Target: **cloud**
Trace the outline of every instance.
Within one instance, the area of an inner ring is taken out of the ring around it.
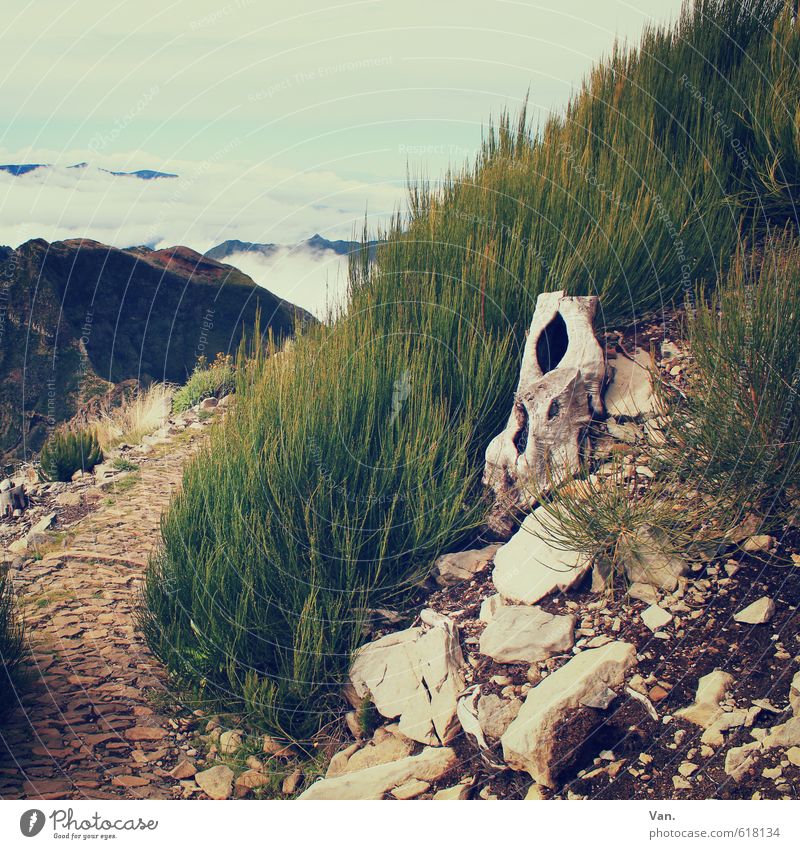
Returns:
[[[53,167],[15,176],[0,171],[0,243],[15,246],[37,236],[51,241],[82,236],[119,247],[143,244],[160,247],[183,244],[202,252],[227,239],[295,245],[317,231],[328,238],[347,238],[360,229],[368,207],[372,221],[385,218],[404,201],[405,186],[345,179],[330,171],[297,171],[234,161],[236,145],[230,142],[218,157],[199,162],[170,160],[169,169],[145,154],[109,157],[80,170],[66,167],[82,159],[80,150],[73,156],[46,151],[0,152],[1,162],[57,162]],[[180,174],[177,179],[144,180],[110,175],[101,169],[120,170],[151,168]]]

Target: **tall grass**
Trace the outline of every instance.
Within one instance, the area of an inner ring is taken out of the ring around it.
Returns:
[[[215,360],[209,364],[204,357],[201,357],[186,383],[175,391],[172,401],[173,410],[177,413],[184,412],[206,398],[217,397],[229,392],[234,388],[235,376],[232,357],[228,355],[218,354]]]
[[[163,521],[163,547],[147,576],[142,623],[151,645],[184,680],[213,699],[237,703],[272,731],[307,738],[325,723],[355,646],[362,640],[365,607],[403,602],[439,552],[460,543],[484,517],[486,507],[478,483],[485,447],[507,416],[525,333],[538,293],[555,288],[601,295],[605,321],[619,322],[683,299],[701,280],[715,281],[720,262],[734,251],[742,218],[762,215],[763,169],[747,168],[737,150],[743,143],[751,156],[762,130],[749,111],[765,75],[797,80],[795,29],[782,18],[776,33],[787,49],[775,50],[772,31],[782,6],[777,0],[703,0],[685,9],[675,26],[647,29],[637,50],[617,46],[607,62],[593,70],[565,113],[532,132],[524,112],[516,123],[506,115],[488,135],[474,167],[447,175],[439,186],[412,186],[409,215],[395,217],[372,264],[366,250],[352,258],[349,308],[329,326],[313,329],[287,354],[257,357],[237,370],[237,405],[185,473],[183,487]]]
[[[152,433],[164,424],[171,411],[174,390],[171,386],[161,383],[153,383],[146,387],[140,387],[131,395],[123,399],[122,403],[115,407],[105,410],[94,420],[88,423],[95,432],[102,448],[107,451],[123,443],[138,444],[144,436]]]

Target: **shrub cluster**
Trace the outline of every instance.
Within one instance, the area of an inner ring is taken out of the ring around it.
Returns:
[[[25,656],[25,650],[22,625],[17,614],[11,585],[6,573],[0,569],[0,715],[10,708],[14,702],[16,692],[22,680],[22,666]]]
[[[217,354],[216,359],[209,364],[204,357],[200,357],[192,374],[184,385],[175,391],[172,401],[172,407],[174,412],[178,413],[186,411],[206,398],[219,397],[233,390],[235,383],[235,373],[233,360],[230,355]]]
[[[88,472],[103,460],[103,453],[94,430],[83,428],[67,429],[54,432],[43,446],[40,457],[40,466],[43,474],[48,480],[69,482],[76,471]]]

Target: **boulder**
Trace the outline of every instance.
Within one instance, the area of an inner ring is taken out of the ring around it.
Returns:
[[[476,574],[486,569],[497,551],[499,544],[493,544],[483,548],[445,554],[436,560],[433,572],[436,582],[441,587],[448,587],[470,579]]]
[[[727,752],[725,760],[724,769],[725,773],[738,782],[754,767],[761,754],[761,744],[756,741],[732,748]]]
[[[605,402],[608,414],[614,417],[635,418],[656,412],[656,407],[650,370],[652,366],[650,354],[637,348],[632,359],[624,356],[617,357],[610,365],[611,379],[605,394]]]
[[[567,549],[557,544],[558,538],[557,520],[543,508],[539,507],[525,519],[519,530],[506,544],[499,548],[494,558],[495,566],[492,577],[495,587],[504,598],[520,604],[533,604],[555,591],[564,592],[578,583],[589,570],[591,561],[586,554]]]
[[[647,525],[641,525],[634,534],[621,536],[617,548],[617,555],[622,564],[629,581],[633,584],[642,583],[670,591],[674,590],[678,584],[678,579],[688,571],[688,563],[675,554],[669,551],[668,541],[663,539],[659,531]]]
[[[403,759],[414,753],[416,746],[415,742],[399,733],[397,724],[377,729],[371,742],[363,748],[351,753],[342,774],[354,772],[382,764]]]
[[[392,790],[390,795],[399,800],[406,800],[413,799],[430,789],[430,783],[415,779],[412,780]]]
[[[734,620],[739,623],[755,625],[767,623],[773,616],[776,608],[774,602],[768,597],[764,596],[754,602],[738,612],[734,616]]]
[[[656,604],[652,604],[641,613],[641,618],[646,627],[654,632],[662,628],[671,622],[673,617],[670,613]]]
[[[557,777],[557,735],[569,720],[572,713],[578,711],[584,698],[603,689],[621,685],[627,672],[636,662],[635,646],[625,642],[614,642],[600,648],[583,651],[530,690],[520,711],[501,738],[504,757],[507,764],[514,769],[527,771],[537,783],[555,788]]]
[[[500,608],[506,604],[505,599],[498,593],[488,597],[482,601],[478,617],[481,622],[488,623],[495,616]]]
[[[510,605],[502,607],[480,636],[480,652],[501,663],[532,663],[554,655],[570,651],[574,643],[575,617],[570,615],[561,616],[551,614],[535,606]]]
[[[733,683],[733,677],[724,671],[717,669],[699,679],[694,703],[675,712],[675,716],[686,720],[703,728],[709,728],[717,719],[722,712],[719,704]]]
[[[203,792],[211,799],[218,800],[222,800],[230,798],[233,789],[234,773],[229,767],[223,765],[219,765],[195,774],[194,779]]]
[[[795,746],[800,746],[800,717],[795,716],[783,723],[772,727],[763,738],[762,743],[765,748],[787,748]]]
[[[484,736],[495,739],[500,739],[520,711],[522,704],[519,699],[506,700],[494,694],[487,694],[480,697],[477,706],[477,718]]]
[[[386,636],[362,648],[358,653],[352,667],[350,677],[357,699],[371,696],[378,711],[388,718],[399,718],[399,731],[407,737],[427,745],[444,745],[459,731],[456,715],[458,696],[465,686],[462,670],[464,662],[459,643],[456,626],[444,616],[435,626],[428,629],[417,627]]]
[[[317,781],[302,793],[299,798],[307,800],[346,800],[381,799],[387,793],[412,781],[419,781],[431,783],[437,780],[455,766],[458,760],[456,753],[449,747],[427,747],[419,754],[388,763],[378,765],[334,778]]]

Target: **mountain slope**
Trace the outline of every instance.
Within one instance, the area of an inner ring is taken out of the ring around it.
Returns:
[[[212,360],[217,352],[235,351],[244,331],[252,328],[258,308],[262,313],[262,329],[270,328],[278,338],[292,334],[295,319],[308,320],[310,315],[258,286],[238,269],[213,261],[183,246],[156,251],[136,249],[122,251],[87,239],[49,243],[37,238],[14,250],[0,250],[0,283],[2,290],[0,333],[0,453],[25,454],[39,447],[49,427],[69,418],[85,400],[108,391],[110,384],[129,379],[184,381],[201,354]]]
[[[272,243],[266,243],[244,242],[240,240],[227,240],[207,251],[204,255],[209,258],[221,261],[226,259],[237,253],[253,253],[268,257],[272,256],[281,250],[300,251],[308,251],[319,253],[330,251],[342,257],[358,251],[361,247],[361,243],[357,241],[339,240],[329,240],[316,233],[312,237],[295,245],[284,245]],[[378,242],[371,241],[369,245],[371,253]]]

